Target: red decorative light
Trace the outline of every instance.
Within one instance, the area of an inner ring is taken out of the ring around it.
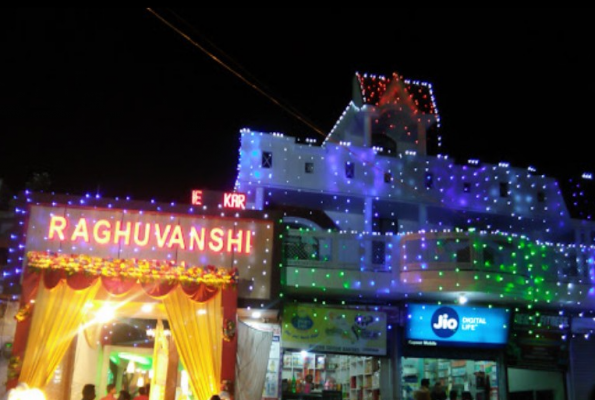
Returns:
[[[244,210],[246,206],[246,195],[242,193],[224,193],[224,207],[226,208],[239,209]]]
[[[202,197],[203,193],[202,190],[192,190],[192,195],[191,204],[193,205],[202,206]]]

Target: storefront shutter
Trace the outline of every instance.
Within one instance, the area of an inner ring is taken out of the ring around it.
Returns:
[[[578,400],[589,399],[589,394],[595,384],[595,338],[592,337],[588,340],[581,337],[577,337],[573,339],[571,346],[571,382],[574,387],[572,391],[575,396],[568,399],[570,400]]]

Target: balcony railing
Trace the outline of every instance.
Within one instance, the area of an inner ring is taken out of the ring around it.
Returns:
[[[315,287],[319,285],[321,276],[329,277],[329,271],[343,271],[342,279],[325,283],[325,288],[333,288],[344,291],[403,293],[415,291],[437,291],[444,290],[491,291],[495,293],[502,287],[502,294],[549,300],[559,297],[575,299],[588,295],[584,290],[595,283],[595,249],[588,247],[554,245],[532,241],[522,237],[472,232],[435,232],[388,236],[289,230],[284,240],[284,263],[289,269],[285,285]],[[581,290],[575,294],[571,293],[573,285],[581,285]],[[310,275],[301,273],[307,269]]]
[[[344,270],[361,271],[391,272],[394,264],[394,249],[393,240],[390,236],[376,235],[361,235],[308,231],[290,230],[285,237],[283,245],[284,249],[284,257],[288,265],[298,267],[340,269]]]
[[[427,233],[401,236],[401,247],[402,261],[400,267],[400,271],[421,271],[431,269],[467,271],[493,272],[501,274],[514,275],[550,282],[592,283],[591,271],[595,254],[595,249],[582,247],[556,245],[534,242],[522,237],[487,234],[461,233]]]

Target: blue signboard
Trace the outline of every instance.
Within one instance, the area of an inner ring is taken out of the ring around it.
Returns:
[[[510,311],[503,309],[454,306],[410,304],[407,309],[407,315],[405,327],[405,334],[406,344],[417,346],[467,346],[500,347],[506,345],[508,339]]]

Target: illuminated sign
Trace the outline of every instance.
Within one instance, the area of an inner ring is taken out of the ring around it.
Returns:
[[[193,205],[202,206],[202,190],[192,190],[192,195],[191,204]]]
[[[161,224],[152,222],[112,221],[105,219],[93,220],[83,217],[73,220],[63,216],[51,215],[47,235],[49,241],[54,240],[75,242],[79,240],[95,245],[117,244],[132,245],[143,247],[148,245],[152,238],[159,248],[178,248],[183,250],[198,251],[228,252],[251,253],[252,231],[243,229],[228,229],[216,228],[208,229],[204,227],[190,226],[185,227],[178,224]]]
[[[386,355],[386,314],[382,312],[377,312],[361,310],[325,308],[298,304],[289,304],[284,307],[282,337],[283,347],[287,348],[338,353]]]
[[[224,217],[196,214],[176,214],[165,212],[147,212],[138,210],[85,207],[55,204],[57,205],[33,205],[29,207],[26,231],[26,251],[82,255],[111,259],[157,260],[161,262],[170,262],[174,265],[207,266],[238,268],[240,277],[250,283],[238,287],[238,296],[248,299],[269,299],[271,295],[274,245],[274,222],[265,219],[242,217]]]
[[[224,193],[224,207],[227,208],[241,209],[244,210],[246,203],[246,195],[242,193]]]
[[[31,207],[27,230],[27,251],[54,251],[105,257],[168,260],[186,261],[195,264],[223,266],[252,265],[263,265],[270,269],[272,251],[273,225],[270,221],[245,218],[221,218],[209,216],[146,212],[133,210],[99,209],[79,207],[59,206],[52,207],[39,205]]]
[[[405,332],[406,343],[415,346],[478,346],[495,347],[504,346],[507,342],[509,327],[509,320],[510,314],[508,310],[488,308],[452,306],[409,304],[408,309]]]
[[[215,191],[192,190],[191,200],[191,204],[197,206],[206,206],[204,205],[216,206],[222,204],[224,208],[243,210],[246,210],[247,195],[243,193],[232,192],[226,193]]]

